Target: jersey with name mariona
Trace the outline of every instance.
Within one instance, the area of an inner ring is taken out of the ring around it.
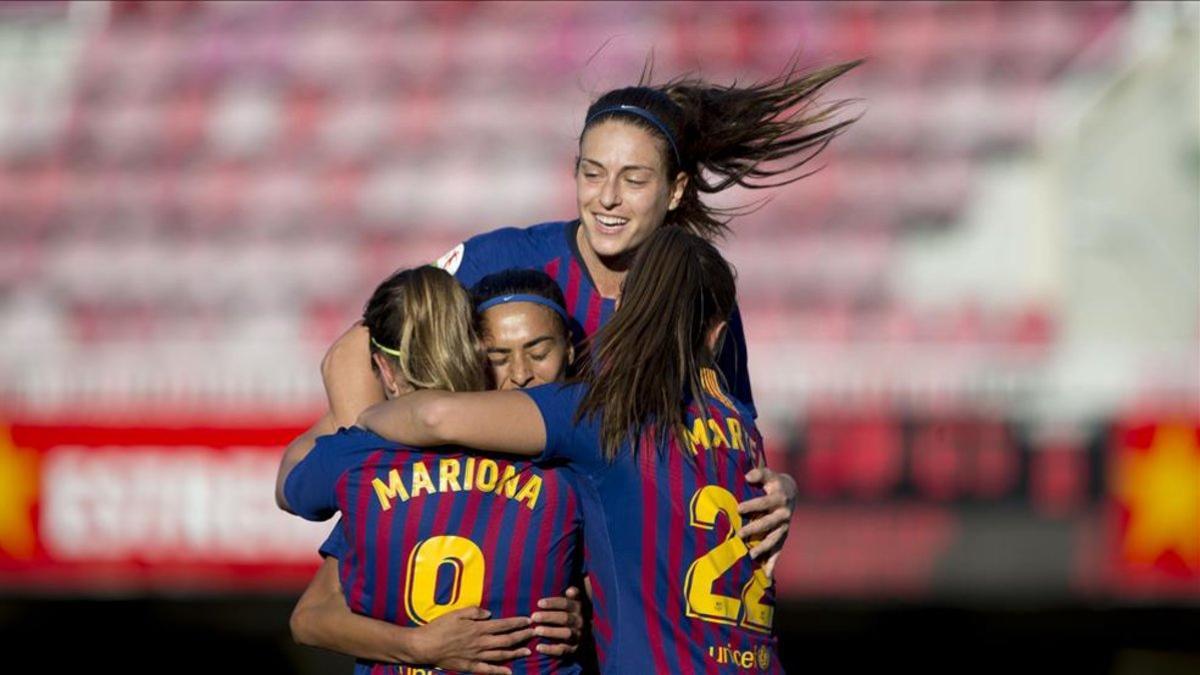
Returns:
[[[734,534],[743,522],[736,504],[764,493],[744,480],[745,474],[763,461],[761,439],[745,406],[721,393],[715,370],[703,371],[705,417],[697,401],[689,404],[684,430],[665,447],[656,449],[645,442],[635,457],[627,442],[612,463],[602,457],[598,417],[575,422],[575,411],[586,390],[582,385],[547,384],[525,391],[538,406],[546,427],[547,446],[537,461],[564,461],[574,473],[584,511],[587,565],[594,606],[593,630],[603,673],[738,673],[744,675],[781,672],[773,630],[774,587],[759,563],[750,559],[747,544]]]
[[[530,616],[541,598],[563,595],[580,571],[581,508],[566,471],[499,456],[447,448],[420,450],[393,443],[356,426],[319,438],[313,451],[291,471],[285,484],[285,496],[294,513],[309,520],[325,520],[341,510],[339,574],[348,605],[354,612],[408,627],[420,626],[456,609],[479,605],[497,617]],[[560,659],[538,654],[532,642],[533,655],[507,664],[514,673],[580,673],[573,657]],[[441,670],[359,661],[354,672],[408,675]]]
[[[548,222],[524,228],[503,228],[472,237],[439,258],[434,264],[452,274],[467,287],[472,286],[485,276],[513,268],[543,270],[558,283],[564,295],[567,313],[573,318],[572,327],[573,335],[580,341],[592,335],[609,320],[615,310],[615,301],[602,297],[595,287],[578,250],[576,240],[579,220]],[[718,364],[735,397],[748,409],[752,416],[756,415],[748,371],[745,337],[739,310],[735,308],[729,322],[728,335],[718,359]]]

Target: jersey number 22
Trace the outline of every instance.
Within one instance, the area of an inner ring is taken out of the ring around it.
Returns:
[[[737,510],[737,500],[730,491],[715,485],[708,485],[697,490],[690,503],[690,525],[712,531],[719,513],[724,513],[730,522],[729,532],[724,541],[693,562],[688,570],[684,586],[687,616],[711,622],[738,625],[761,632],[769,632],[772,625],[774,608],[762,601],[771,582],[761,567],[755,569],[752,576],[743,586],[740,599],[715,593],[712,588],[717,579],[731,569],[743,557],[749,554],[748,546],[735,534],[742,524],[742,519]]]

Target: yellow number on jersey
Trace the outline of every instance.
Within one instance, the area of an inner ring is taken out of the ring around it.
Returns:
[[[730,529],[724,541],[691,564],[685,577],[684,589],[687,616],[715,623],[736,624],[759,631],[770,632],[773,620],[773,607],[761,602],[772,582],[761,569],[756,569],[750,580],[744,585],[740,599],[712,592],[714,582],[734,566],[749,550],[743,541],[735,535],[742,525],[741,515],[737,512],[737,500],[730,491],[715,485],[708,485],[697,490],[690,503],[691,526],[712,531],[719,513],[724,513],[730,522]]]
[[[481,604],[486,566],[481,549],[471,539],[450,535],[442,535],[419,541],[408,557],[405,583],[406,591],[405,606],[407,614],[413,622],[423,625],[451,611]],[[443,604],[437,602],[437,578],[443,565],[451,565],[453,570],[452,590],[449,602]]]

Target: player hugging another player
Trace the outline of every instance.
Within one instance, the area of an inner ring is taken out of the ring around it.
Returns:
[[[578,212],[574,219],[492,231],[466,240],[436,262],[466,285],[510,267],[543,271],[560,287],[563,319],[577,350],[590,344],[594,354],[584,364],[584,385],[532,398],[543,414],[580,408],[604,428],[601,454],[623,469],[603,469],[585,443],[576,448],[545,442],[522,445],[520,453],[555,453],[583,477],[585,522],[605,525],[587,527],[589,579],[597,581],[595,631],[607,672],[767,671],[779,668],[770,634],[770,575],[786,535],[796,493],[795,480],[764,467],[756,435],[744,335],[731,280],[723,291],[727,266],[710,243],[726,234],[737,210],[710,207],[701,198],[736,185],[752,189],[783,185],[807,175],[803,167],[854,120],[838,118],[841,103],[819,103],[821,89],[855,66],[856,62],[805,72],[793,66],[775,79],[748,86],[716,86],[694,78],[628,87],[606,92],[589,107],[581,129],[575,173]],[[371,330],[360,324],[338,339],[321,362],[331,413],[305,437],[354,423],[364,409],[385,399],[385,391],[371,368]],[[616,312],[618,296],[643,283],[686,285],[696,280],[665,253],[708,261],[701,275],[712,285],[687,287],[705,303],[729,301],[697,310],[715,341],[685,348],[683,342],[651,346],[645,334],[631,338],[631,317],[615,329],[616,316],[654,316],[658,323],[636,329],[654,331],[673,325],[676,338],[699,336],[701,327],[677,324],[668,285],[642,296],[638,312]],[[545,363],[537,339],[484,328],[494,383],[501,390],[548,382],[561,368]],[[554,432],[561,442],[565,416],[517,428],[504,419],[471,415],[461,420],[489,438],[480,447],[495,449],[508,432]],[[574,631],[579,612],[571,599],[555,596],[550,618],[538,630]],[[613,445],[616,429],[650,435],[628,445],[637,477]],[[641,282],[633,284],[635,260],[662,268],[658,277],[643,269]],[[640,524],[605,541],[604,531],[615,524]],[[671,350],[683,360],[636,364],[636,359],[657,359]],[[509,393],[507,401],[522,401],[528,415],[530,397]],[[673,426],[678,414],[684,416],[685,438]],[[660,242],[654,256],[644,252],[651,241]],[[650,383],[677,382],[658,390],[646,387]],[[375,412],[377,422],[401,419]],[[570,643],[538,647],[572,650]],[[620,391],[632,386],[641,398]],[[604,512],[622,504],[626,511]]]
[[[580,673],[574,654],[582,622],[572,583],[579,576],[580,510],[566,472],[461,448],[437,454],[397,445],[357,427],[314,439],[321,422],[290,447],[281,467],[278,494],[281,506],[307,518],[323,520],[340,511],[344,516],[321,549],[328,557],[292,615],[297,639],[357,656],[356,672],[408,674],[433,671],[430,664],[468,673]],[[468,295],[449,274],[432,266],[399,272],[380,285],[367,305],[363,320],[370,333],[373,364],[389,399],[417,389],[481,390],[485,383],[485,368]],[[494,378],[503,386],[514,379],[538,384],[559,379],[569,362],[571,351],[559,299],[545,287],[554,283],[536,272],[520,271],[494,276],[481,285],[481,311]],[[494,287],[506,294],[489,298]]]
[[[595,609],[594,630],[603,673],[780,672],[773,625],[774,590],[763,561],[749,556],[750,542],[736,535],[742,520],[737,504],[763,494],[744,475],[764,463],[761,442],[748,408],[730,394],[714,366],[735,302],[734,271],[710,243],[679,228],[662,228],[649,236],[631,264],[618,311],[590,344],[577,381],[545,385],[522,391],[474,392],[419,391],[372,407],[361,415],[361,425],[387,438],[432,449],[456,443],[531,458],[536,464],[565,462],[576,476],[584,517],[590,588]]]
[[[702,198],[734,186],[756,189],[785,185],[806,175],[809,161],[854,120],[840,118],[841,102],[822,103],[818,97],[826,86],[857,65],[858,61],[806,71],[792,65],[776,78],[746,86],[723,86],[688,78],[650,85],[649,68],[638,85],[605,92],[589,107],[583,120],[575,165],[577,212],[572,219],[518,228],[503,228],[472,237],[448,252],[436,263],[470,286],[486,275],[513,267],[545,270],[561,287],[577,343],[595,334],[613,315],[616,299],[635,253],[651,233],[663,227],[677,227],[714,242],[730,231],[729,222],[740,210],[709,206]],[[366,332],[359,326],[343,335],[328,352],[322,366],[338,426],[352,424],[362,409],[383,399],[382,391],[368,369]],[[745,534],[768,534],[753,555],[766,555],[770,568],[783,542],[797,490],[791,477],[766,470],[750,475],[764,486],[768,494],[753,505]],[[755,415],[741,315],[735,306],[716,364],[736,397]]]

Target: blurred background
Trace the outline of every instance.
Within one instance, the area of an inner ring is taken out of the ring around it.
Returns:
[[[292,644],[286,617],[317,563],[316,547],[328,529],[277,512],[271,494],[280,448],[324,407],[317,363],[329,342],[356,318],[371,288],[394,268],[429,262],[466,237],[491,229],[574,217],[572,166],[584,110],[597,94],[634,81],[652,52],[659,80],[691,71],[720,84],[776,75],[795,53],[808,65],[868,57],[826,96],[855,99],[863,117],[822,156],[823,171],[781,190],[753,214],[737,219],[723,248],[738,267],[753,381],[772,463],[796,476],[802,496],[778,575],[781,652],[789,671],[861,672],[910,667],[920,672],[1200,673],[1200,12],[1195,2],[489,3],[10,2],[0,3],[0,638],[6,670],[22,667],[348,672],[350,660]],[[729,192],[718,203],[746,204],[764,195]]]

